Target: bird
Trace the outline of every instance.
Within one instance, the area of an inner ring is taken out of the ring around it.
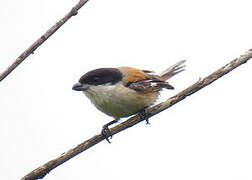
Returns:
[[[80,77],[79,81],[73,85],[72,90],[79,91],[83,92],[91,101],[97,109],[101,111],[107,115],[112,117],[115,119],[104,125],[101,132],[105,138],[110,144],[109,137],[112,138],[109,126],[118,122],[122,118],[130,116],[139,113],[144,116],[146,109],[154,104],[158,98],[162,89],[174,89],[174,87],[167,82],[168,79],[181,72],[185,70],[185,60],[182,60],[171,66],[159,74],[155,74],[153,71],[147,70],[142,70],[137,68],[124,66],[116,68],[100,68],[89,71]],[[148,119],[146,116],[146,120],[148,124]]]

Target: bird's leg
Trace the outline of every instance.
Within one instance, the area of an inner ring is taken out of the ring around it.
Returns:
[[[119,121],[116,119],[104,125],[103,126],[101,133],[109,143],[111,143],[109,139],[109,137],[112,138],[112,135],[110,129],[108,127],[113,124]]]
[[[139,113],[139,116],[143,119],[145,119],[146,123],[146,125],[150,125],[149,120],[148,113],[147,112],[147,108],[149,107],[147,107],[143,108]]]

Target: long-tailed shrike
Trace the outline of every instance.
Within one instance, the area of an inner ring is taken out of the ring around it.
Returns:
[[[182,60],[167,69],[158,75],[155,75],[152,71],[146,70],[142,70],[130,67],[108,68],[101,68],[90,71],[85,74],[80,78],[78,83],[74,84],[72,89],[78,91],[82,91],[91,101],[95,106],[98,109],[104,113],[114,118],[114,120],[108,123],[103,126],[102,133],[106,138],[109,141],[108,139],[111,135],[108,127],[112,124],[116,123],[120,118],[130,116],[139,112],[144,112],[145,109],[153,104],[158,99],[159,93],[163,88],[168,89],[175,89],[166,81],[170,78],[184,70],[185,65],[183,65],[185,60]]]

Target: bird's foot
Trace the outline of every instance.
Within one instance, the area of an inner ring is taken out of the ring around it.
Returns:
[[[112,134],[109,128],[107,127],[109,126],[104,125],[102,129],[101,134],[104,136],[108,143],[111,143],[109,139],[109,138],[112,139]]]
[[[117,122],[119,120],[114,120],[104,125],[102,129],[101,134],[104,136],[108,143],[111,143],[109,139],[109,138],[112,139],[112,134],[109,128],[109,126]]]
[[[150,125],[149,120],[147,108],[145,108],[139,112],[139,114],[140,118],[145,120],[146,121],[146,125]]]

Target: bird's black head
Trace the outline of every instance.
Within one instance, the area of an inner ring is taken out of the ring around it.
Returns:
[[[88,72],[82,76],[79,80],[79,83],[77,83],[74,85],[72,89],[78,91],[83,91],[87,89],[90,85],[101,85],[109,83],[114,84],[122,80],[122,73],[116,68],[100,68]]]

